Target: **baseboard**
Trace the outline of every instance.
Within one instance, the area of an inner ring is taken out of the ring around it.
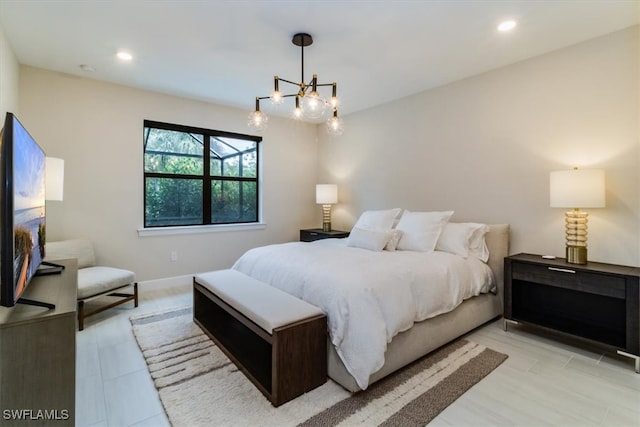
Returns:
[[[149,288],[152,287],[161,287],[184,286],[190,286],[193,282],[193,274],[187,275],[156,279],[138,282],[140,286]]]

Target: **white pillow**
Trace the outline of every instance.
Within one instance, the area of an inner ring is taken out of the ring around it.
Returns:
[[[395,251],[402,236],[402,231],[395,229],[390,230],[391,235],[388,242],[387,243],[384,248],[384,250],[391,251]]]
[[[382,251],[389,240],[391,236],[391,230],[377,230],[358,228],[353,228],[347,240],[347,246],[354,247],[376,251]]]
[[[384,210],[377,210],[373,211],[371,210],[363,212],[353,227],[357,228],[375,230],[391,229],[394,224],[394,220],[399,216],[402,211],[399,207],[394,209]]]
[[[470,249],[472,245],[478,249],[484,241],[484,236],[489,228],[485,224],[473,223],[455,223],[449,222],[444,227],[436,245],[436,250],[447,252],[459,255],[466,258],[470,255]]]
[[[433,251],[443,228],[453,214],[453,211],[431,212],[415,212],[405,211],[399,221],[397,228],[403,233],[398,245],[398,250],[409,250],[425,252]]]
[[[485,237],[486,233],[490,231],[490,227],[488,225],[483,229],[479,229],[475,231],[472,235],[470,239],[469,250],[469,255],[477,258],[484,262],[488,262],[490,256],[490,252],[486,243]]]

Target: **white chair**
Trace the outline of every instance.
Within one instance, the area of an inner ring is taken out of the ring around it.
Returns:
[[[78,265],[78,273],[77,310],[79,330],[84,330],[84,318],[132,300],[134,301],[134,307],[138,307],[138,288],[134,272],[122,269],[96,265],[94,250],[90,241],[86,239],[75,239],[55,242],[46,242],[46,261],[53,262],[64,259],[77,259]],[[114,303],[99,307],[89,312],[85,312],[84,302],[102,296],[107,296],[119,298]],[[129,286],[133,286],[133,294],[116,292],[116,291]]]

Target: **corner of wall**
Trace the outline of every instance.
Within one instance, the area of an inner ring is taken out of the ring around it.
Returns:
[[[19,64],[10,44],[1,25],[0,27],[0,112],[2,121],[7,111],[18,113],[18,92]]]

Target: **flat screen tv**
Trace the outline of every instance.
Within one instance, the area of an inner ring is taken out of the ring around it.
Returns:
[[[45,232],[46,228],[45,205],[45,153],[12,113],[7,113],[1,134],[0,161],[0,305],[10,307],[18,302],[43,261],[45,253]],[[27,299],[26,303],[35,303]],[[49,306],[45,303],[35,304]]]

